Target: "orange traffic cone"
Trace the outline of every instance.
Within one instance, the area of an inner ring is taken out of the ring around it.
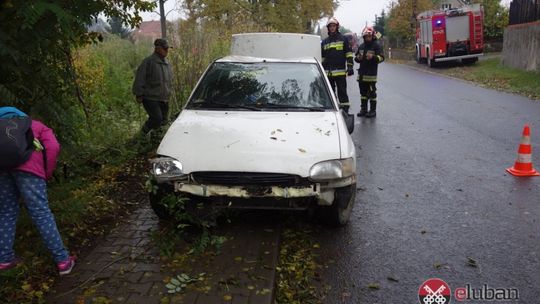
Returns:
[[[518,157],[513,167],[506,169],[509,173],[515,176],[540,176],[540,174],[533,168],[532,159],[532,150],[530,136],[530,130],[528,125],[525,125],[522,137],[518,151]]]

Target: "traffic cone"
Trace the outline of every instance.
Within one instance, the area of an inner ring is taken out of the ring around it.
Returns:
[[[530,136],[530,130],[528,125],[525,125],[522,137],[518,151],[518,157],[513,167],[506,169],[509,173],[515,176],[540,176],[540,174],[533,168],[532,159],[532,150]]]

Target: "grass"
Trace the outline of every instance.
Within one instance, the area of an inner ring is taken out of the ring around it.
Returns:
[[[454,77],[463,79],[477,83],[489,88],[496,89],[502,91],[519,94],[532,99],[540,100],[540,72],[530,72],[503,66],[500,62],[500,58],[492,58],[490,59],[482,60],[471,66],[459,66],[448,68],[432,69],[435,71]]]

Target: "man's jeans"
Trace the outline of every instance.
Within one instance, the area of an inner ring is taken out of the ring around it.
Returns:
[[[65,248],[59,233],[52,213],[48,204],[46,182],[43,178],[37,176],[29,173],[17,171],[0,172],[0,263],[10,263],[15,257],[13,248],[15,237],[16,223],[19,211],[19,204],[18,199],[21,195],[31,218],[41,235],[42,240],[52,254],[54,259],[57,263],[65,260],[70,256]]]
[[[152,129],[156,129],[167,123],[167,119],[169,107],[168,102],[160,101],[155,101],[144,99],[143,101],[143,105],[149,117],[144,126],[142,132],[147,133]]]

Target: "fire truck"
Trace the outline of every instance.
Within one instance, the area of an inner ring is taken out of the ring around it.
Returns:
[[[483,7],[478,4],[458,8],[442,10],[434,10],[423,12],[416,17],[416,60],[420,63],[427,62],[428,66],[432,67],[440,62],[456,60],[461,60],[463,64],[474,64],[478,59],[478,57],[483,55]]]

